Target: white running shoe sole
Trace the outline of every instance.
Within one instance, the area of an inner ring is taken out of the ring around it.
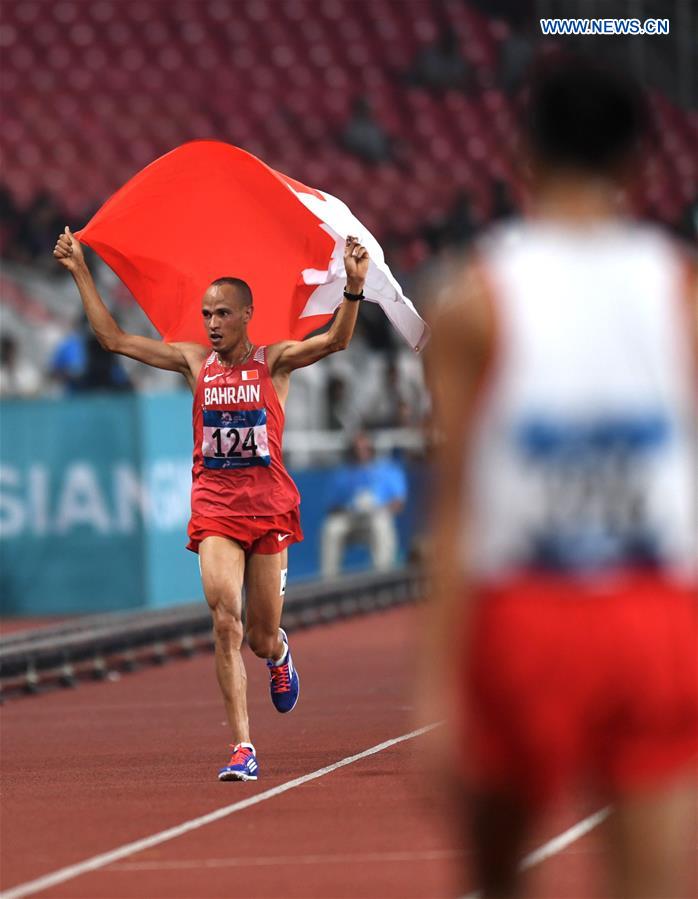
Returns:
[[[256,775],[252,775],[241,772],[223,772],[218,775],[219,781],[231,781],[235,780],[244,781],[255,781],[258,779]]]

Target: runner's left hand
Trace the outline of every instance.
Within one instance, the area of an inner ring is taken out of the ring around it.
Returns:
[[[358,238],[349,235],[346,240],[344,254],[344,261],[347,278],[347,289],[353,293],[360,293],[363,288],[364,282],[368,271],[369,259],[369,255],[364,246],[359,243]]]

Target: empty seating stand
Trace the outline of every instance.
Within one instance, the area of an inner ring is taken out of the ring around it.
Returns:
[[[445,213],[460,190],[469,194],[476,219],[488,220],[492,180],[505,179],[516,198],[521,192],[514,128],[514,102],[499,86],[500,50],[509,33],[505,22],[491,20],[459,0],[376,0],[350,5],[336,0],[88,0],[25,0],[4,5],[0,32],[0,51],[3,57],[2,139],[7,184],[22,205],[41,189],[52,191],[69,213],[79,218],[155,157],[190,139],[217,138],[250,150],[276,168],[342,197],[379,236],[413,237],[425,220]],[[652,98],[659,148],[645,163],[646,189],[639,198],[643,210],[667,222],[676,221],[697,190],[692,153],[698,143],[697,122],[660,95]],[[444,23],[454,31],[468,66],[468,88],[437,93],[414,86],[405,76],[419,50],[434,41]],[[369,96],[375,116],[399,146],[399,162],[369,166],[344,150],[338,139],[356,96]]]

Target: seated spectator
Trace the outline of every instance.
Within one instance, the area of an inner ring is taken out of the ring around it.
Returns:
[[[496,179],[492,185],[492,204],[490,217],[491,221],[505,220],[516,214],[516,207],[512,199],[508,184],[503,179]]]
[[[676,229],[679,236],[689,242],[694,243],[698,240],[698,196],[684,208],[680,221]]]
[[[88,325],[86,317],[82,313],[75,322],[74,330],[60,342],[50,363],[49,374],[56,381],[63,385],[67,393],[88,392],[94,390],[126,391],[132,389],[132,384],[119,359],[101,347]]]
[[[413,258],[414,239],[408,240],[395,234],[388,234],[382,241],[386,261],[390,267],[392,273],[402,288],[404,295],[413,299],[414,291],[414,268],[418,261]],[[387,348],[393,346],[393,336],[394,332],[387,322],[387,318],[378,307],[382,320],[387,324],[386,337],[381,348]],[[361,311],[361,315],[366,318],[366,311],[374,305],[370,304],[361,304],[365,307]],[[374,334],[374,319],[370,319],[371,333]]]
[[[326,389],[325,421],[329,430],[342,431],[349,436],[361,429],[363,418],[362,412],[365,407],[365,397],[370,389],[370,380],[378,360],[377,354],[371,349],[363,319],[363,308],[355,329],[354,336],[348,348],[342,353],[328,359],[325,369],[328,374]],[[356,378],[356,372],[362,372],[362,377]]]
[[[54,239],[54,235],[62,230],[62,224],[65,220],[65,216],[52,195],[45,190],[37,193],[28,207],[19,218],[16,236],[16,248],[18,260],[30,263],[51,272],[55,269],[51,255],[45,251]]]
[[[436,41],[422,49],[417,55],[408,73],[408,80],[415,85],[437,91],[443,91],[451,89],[464,89],[467,85],[469,71],[465,60],[460,52],[457,35],[451,27],[444,27]]]
[[[421,424],[425,410],[424,393],[416,382],[402,374],[397,356],[390,356],[387,362],[381,379],[375,386],[367,405],[366,423],[370,428],[397,428],[416,427]]]
[[[393,154],[391,138],[374,117],[370,102],[366,96],[360,96],[355,100],[351,116],[345,127],[341,137],[341,143],[347,150],[367,162],[374,164],[391,161]]]
[[[334,431],[349,431],[356,418],[348,400],[345,380],[340,375],[332,374],[328,378],[326,387],[328,416],[327,425],[328,429]]]
[[[524,26],[520,29],[513,28],[501,47],[499,65],[499,82],[506,93],[514,94],[518,90],[533,59],[534,51],[534,42]]]
[[[37,369],[20,357],[18,344],[14,337],[8,334],[0,337],[0,394],[3,398],[20,397],[29,397],[38,394],[41,386],[41,378]]]
[[[18,228],[19,212],[11,193],[4,185],[0,185],[0,255],[4,258],[12,258],[14,248],[15,236]]]
[[[456,196],[452,206],[446,213],[433,218],[426,224],[423,230],[423,235],[432,252],[437,252],[446,246],[463,247],[471,242],[477,231],[477,227],[474,220],[469,195],[464,191],[460,191]]]
[[[385,571],[395,566],[399,544],[394,518],[404,505],[407,489],[405,472],[399,464],[390,459],[376,459],[371,441],[366,433],[360,431],[353,440],[349,464],[337,470],[330,488],[328,515],[323,525],[321,540],[321,572],[324,577],[329,578],[339,573],[345,547],[349,544],[363,544],[369,547],[374,568]]]

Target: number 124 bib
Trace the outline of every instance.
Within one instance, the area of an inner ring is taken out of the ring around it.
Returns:
[[[269,452],[267,428],[267,410],[203,410],[203,432],[202,451],[205,468],[218,469],[244,468],[254,466],[269,466],[271,461]]]

